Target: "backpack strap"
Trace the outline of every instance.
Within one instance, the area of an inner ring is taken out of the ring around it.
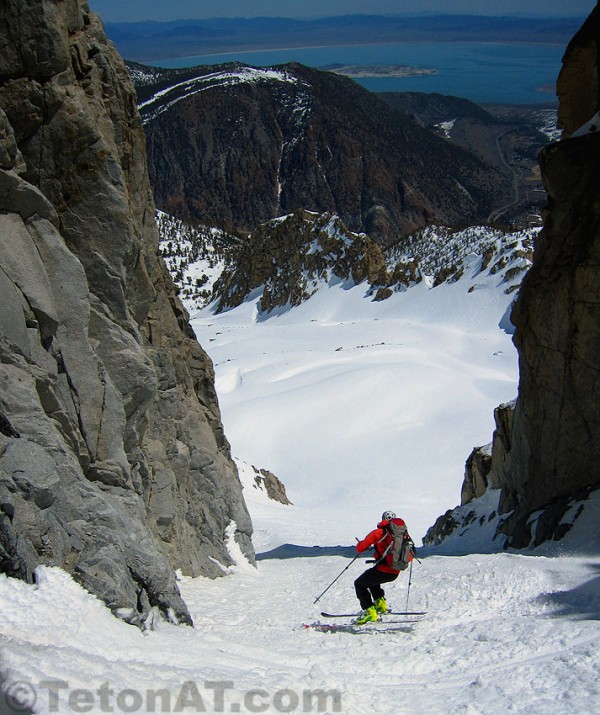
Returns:
[[[394,542],[394,538],[392,533],[389,527],[389,523],[383,527],[384,535],[378,540],[377,544],[379,544],[387,538],[390,537],[390,542],[382,553],[380,557],[375,560],[375,565],[378,565],[384,561],[386,557],[389,553],[393,546]]]

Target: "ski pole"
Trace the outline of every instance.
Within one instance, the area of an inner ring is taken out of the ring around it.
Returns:
[[[315,600],[313,603],[313,605],[317,603],[321,598],[334,584],[343,574],[354,562],[361,554],[357,554],[352,560],[342,571],[331,583]]]
[[[413,563],[412,559],[410,563],[409,574],[409,579],[408,583],[407,592],[406,605],[405,610],[408,611],[409,599],[410,589],[412,577],[412,569]]]

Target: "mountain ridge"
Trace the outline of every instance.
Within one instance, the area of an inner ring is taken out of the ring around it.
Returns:
[[[498,284],[506,294],[515,294],[531,262],[536,228],[509,231],[485,226],[475,226],[457,230],[439,226],[430,226],[415,233],[405,242],[383,249],[365,235],[350,233],[338,216],[301,211],[275,219],[261,226],[242,240],[213,228],[191,226],[160,211],[157,217],[161,239],[161,252],[178,287],[179,295],[191,314],[209,305],[217,313],[257,298],[259,314],[281,313],[310,299],[317,291],[341,281],[348,286],[364,284],[366,300],[381,301],[422,282],[433,288],[460,279],[469,264],[472,278],[471,292],[477,290],[477,273],[497,276]],[[472,264],[474,257],[481,262],[477,271]]]
[[[237,64],[172,71],[150,68],[151,85],[140,74],[140,65],[133,67],[147,139],[150,172],[157,206],[167,213],[232,232],[246,233],[268,220],[299,209],[337,213],[352,232],[365,232],[384,246],[430,222],[467,225],[481,220],[510,197],[511,185],[508,175],[478,156],[452,144],[345,77],[292,63],[271,68],[258,68]]]

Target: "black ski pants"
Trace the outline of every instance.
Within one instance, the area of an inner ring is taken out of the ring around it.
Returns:
[[[354,581],[356,594],[360,602],[360,606],[364,610],[373,605],[375,600],[386,595],[380,584],[394,581],[399,575],[378,570],[377,567],[372,567],[366,571]]]

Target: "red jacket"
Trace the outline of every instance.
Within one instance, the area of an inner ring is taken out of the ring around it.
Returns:
[[[372,546],[375,550],[374,559],[379,560],[392,540],[392,536],[383,528],[390,522],[386,521],[381,521],[375,530],[371,531],[365,538],[356,544],[356,549],[358,553],[362,553]],[[400,570],[391,568],[390,564],[392,559],[391,553],[388,553],[383,562],[377,565],[376,569],[383,572],[394,574],[399,574]],[[403,519],[396,518],[395,522],[404,525]]]

